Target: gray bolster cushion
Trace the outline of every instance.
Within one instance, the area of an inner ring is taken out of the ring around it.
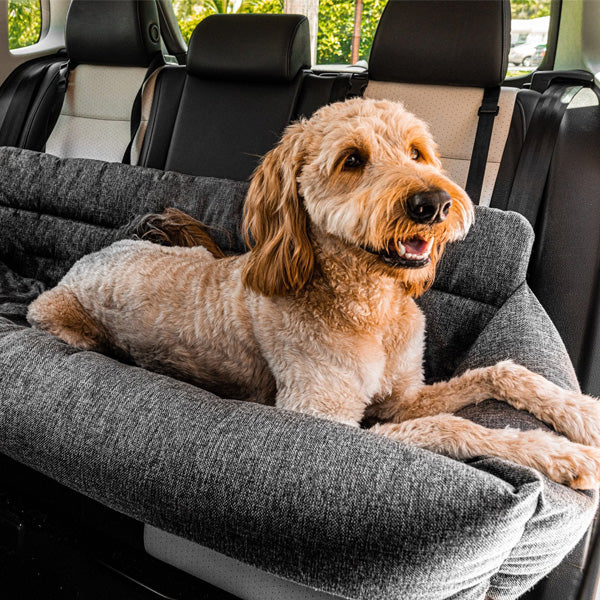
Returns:
[[[496,600],[514,600],[571,552],[569,564],[576,570],[582,560],[581,545],[571,553],[591,524],[596,505],[596,494],[577,492],[548,481],[535,471],[486,456],[463,463],[335,423],[284,410],[220,398],[194,386],[90,352],[80,351],[50,336],[0,317],[0,451],[119,511],[284,578],[348,598],[402,598],[406,600],[480,600],[487,594]],[[127,224],[138,215],[173,204],[216,227],[219,241],[231,251],[242,251],[238,222],[247,185],[81,159],[62,159],[14,149],[0,149],[0,286],[0,312],[10,316],[46,286],[53,285],[77,258],[128,234]],[[509,356],[566,387],[578,386],[557,332],[524,281],[533,234],[524,219],[514,214],[478,207],[476,223],[466,240],[447,248],[435,286],[419,301],[428,318],[427,379],[432,381]],[[491,400],[463,411],[463,415],[492,427],[542,427],[533,417]],[[6,309],[11,294],[17,299]]]

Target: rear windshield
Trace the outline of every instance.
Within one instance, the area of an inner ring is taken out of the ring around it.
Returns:
[[[173,5],[183,35],[187,43],[197,23],[210,14],[221,13],[286,13],[305,14],[311,23],[313,64],[322,65],[350,65],[360,62],[366,66],[378,22],[387,0],[173,0]],[[519,76],[535,70],[544,57],[549,27],[551,0],[511,0],[512,17],[511,50],[507,77]]]

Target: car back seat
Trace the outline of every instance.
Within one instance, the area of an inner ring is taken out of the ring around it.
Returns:
[[[374,40],[369,63],[369,83],[365,91],[365,97],[402,101],[406,108],[428,123],[434,138],[437,142],[443,166],[454,181],[465,188],[467,182],[484,90],[500,85],[505,78],[510,40],[510,2],[506,0],[483,0],[476,2],[449,0],[422,2],[414,0],[390,0],[383,12]],[[539,94],[502,86],[498,102],[499,110],[494,122],[479,204],[489,205],[496,184],[500,184],[515,171],[509,160],[518,155],[526,128]],[[506,162],[507,168],[501,168],[501,162]]]
[[[295,116],[306,68],[310,66],[309,27],[306,17],[298,15],[243,15],[213,15],[202,21],[196,28],[191,38],[185,67],[167,66],[146,84],[142,99],[142,124],[143,144],[137,135],[132,148],[132,163],[190,174],[243,180],[248,178],[261,158],[279,139],[284,129]]]
[[[117,2],[110,0],[73,0],[69,10],[66,26],[66,45],[71,67],[65,100],[59,118],[46,144],[46,152],[62,157],[94,158],[109,161],[121,161],[131,138],[130,118],[135,98],[146,76],[148,67],[161,59],[160,34],[156,4],[146,0],[121,0]]]
[[[363,95],[368,79],[367,70],[352,72],[330,72],[324,71],[307,73],[304,79],[296,114],[296,118],[310,118],[317,109],[329,103]]]

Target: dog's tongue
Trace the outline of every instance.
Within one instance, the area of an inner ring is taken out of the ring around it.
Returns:
[[[403,240],[402,243],[407,253],[418,255],[421,255],[427,252],[428,248],[428,242],[421,238],[417,236],[418,237],[411,238],[407,240]]]

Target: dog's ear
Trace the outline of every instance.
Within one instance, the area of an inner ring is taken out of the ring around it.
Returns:
[[[298,190],[298,178],[305,159],[306,121],[300,121],[289,126],[279,144],[267,154],[253,175],[244,209],[243,230],[246,242],[251,250],[242,274],[242,283],[251,289],[266,296],[276,296],[301,290],[312,276],[314,265],[314,255],[308,232],[308,217]]]

